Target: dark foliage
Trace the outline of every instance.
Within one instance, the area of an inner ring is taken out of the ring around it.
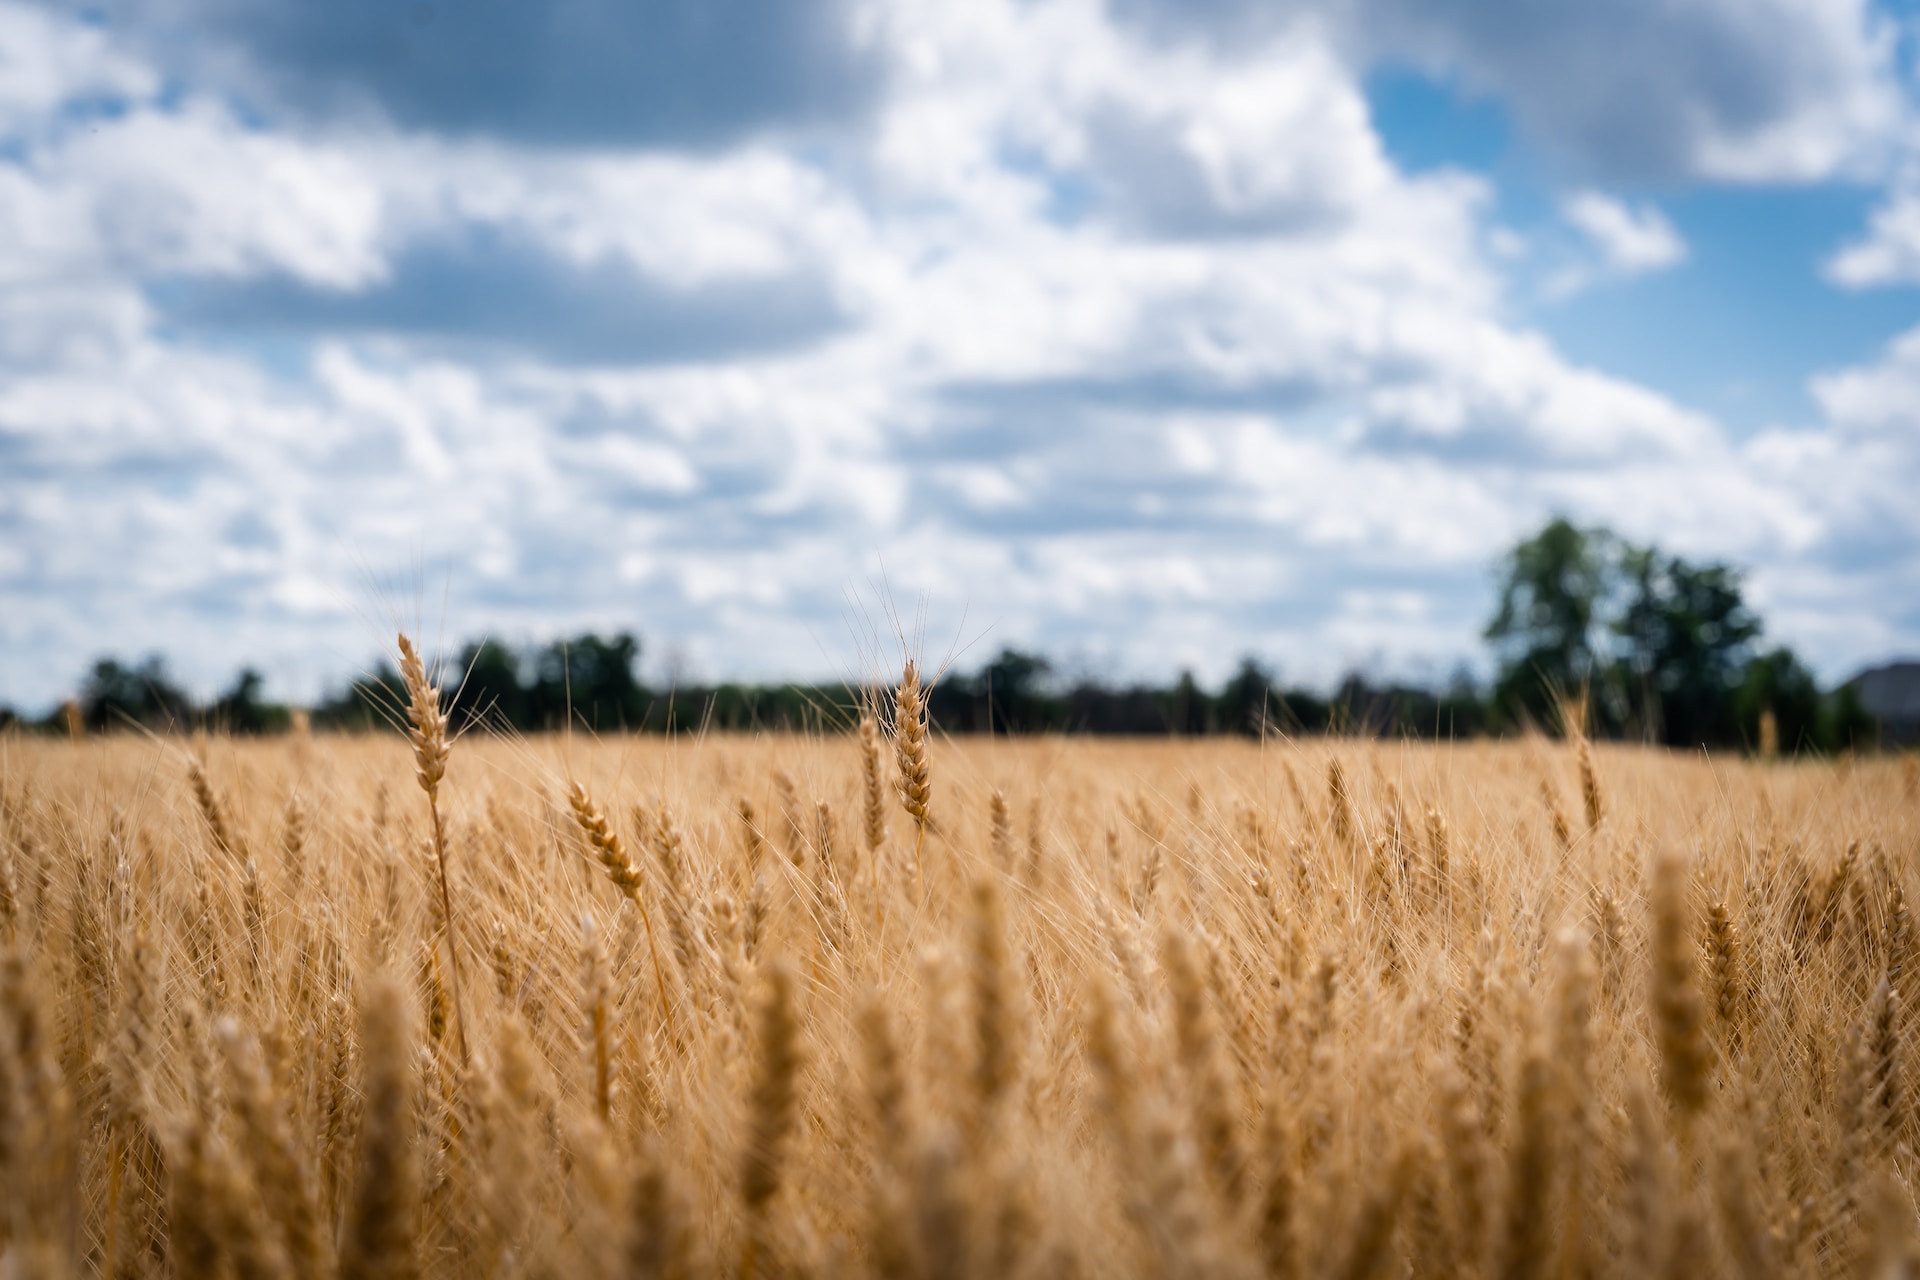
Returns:
[[[155,654],[134,668],[108,657],[98,660],[78,696],[84,723],[90,731],[135,726],[158,730],[186,727],[194,721],[194,709],[188,696],[172,681],[163,658]]]
[[[450,714],[456,728],[463,729],[476,722],[508,726],[523,726],[528,723],[531,707],[530,691],[522,681],[522,660],[511,649],[497,641],[490,639],[467,645],[460,656]]]
[[[643,727],[652,697],[639,682],[634,669],[642,650],[638,638],[624,631],[607,639],[589,633],[547,645],[535,656],[525,715],[518,727],[560,729],[570,722],[577,727],[604,732]]]
[[[1818,749],[1827,738],[1822,725],[1823,699],[1814,676],[1788,648],[1780,647],[1754,657],[1747,665],[1734,700],[1741,738],[1746,745],[1758,746],[1762,716],[1770,710],[1775,714],[1779,748],[1785,755]]]
[[[1441,690],[1347,676],[1330,695],[1279,686],[1272,671],[1249,655],[1215,693],[1184,671],[1170,686],[1059,679],[1045,656],[1006,647],[974,673],[947,673],[926,692],[929,718],[940,733],[1015,735],[1046,733],[1155,736],[1328,734],[1446,739],[1558,725],[1561,702],[1586,697],[1590,732],[1685,747],[1757,747],[1762,720],[1771,712],[1784,753],[1877,746],[1882,733],[1851,684],[1823,696],[1812,674],[1788,648],[1758,649],[1762,622],[1744,603],[1739,572],[1722,564],[1700,565],[1556,518],[1502,559],[1496,612],[1484,632],[1500,660],[1495,682],[1484,694],[1463,671]],[[732,684],[650,690],[636,674],[642,643],[632,632],[584,634],[522,652],[490,639],[469,643],[440,675],[456,727],[528,732],[842,731],[858,721],[863,694],[846,686]],[[160,730],[204,724],[235,733],[268,733],[288,726],[288,709],[262,700],[260,674],[247,668],[213,704],[196,708],[155,656],[134,668],[107,657],[96,664],[79,698],[83,719],[93,731],[131,724]],[[314,709],[314,724],[351,731],[400,726],[406,693],[398,673],[384,663]],[[0,729],[16,721],[0,707]],[[40,726],[59,728],[58,712]]]
[[[1557,729],[1562,700],[1587,699],[1591,732],[1664,743],[1677,748],[1756,746],[1763,714],[1773,711],[1784,751],[1839,748],[1875,737],[1875,731],[1842,690],[1826,707],[1810,674],[1788,648],[1757,652],[1763,624],[1743,600],[1740,572],[1722,564],[1695,564],[1652,547],[1635,546],[1604,529],[1582,529],[1556,518],[1502,560],[1499,605],[1485,632],[1501,661],[1488,710],[1495,728],[1531,724]]]
[[[391,664],[383,661],[371,672],[356,679],[343,691],[322,701],[313,711],[313,724],[330,728],[362,731],[382,727],[398,728],[403,725],[406,696],[404,680]]]
[[[283,731],[290,725],[291,715],[285,706],[267,702],[260,696],[264,681],[259,671],[246,667],[238,675],[234,685],[206,709],[204,718],[213,727],[233,734],[254,735]]]
[[[1557,697],[1591,683],[1603,661],[1599,648],[1600,616],[1614,575],[1615,539],[1603,530],[1584,530],[1556,517],[1535,536],[1519,543],[1503,562],[1498,606],[1484,633],[1503,660],[1492,694],[1495,708],[1506,721],[1551,722]]]
[[[1823,703],[1821,719],[1821,746],[1830,751],[1849,751],[1875,748],[1882,742],[1882,726],[1862,705],[1858,689],[1851,682],[1840,687]]]

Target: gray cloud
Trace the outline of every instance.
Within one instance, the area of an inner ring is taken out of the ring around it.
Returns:
[[[786,130],[854,117],[871,104],[881,85],[882,63],[856,38],[847,5],[830,0],[304,0],[163,0],[158,4],[111,0],[105,7],[108,30],[201,79],[218,78],[263,109],[321,116],[375,111],[405,128],[567,145],[631,144],[705,149],[775,125]]]
[[[1229,55],[1306,21],[1332,29],[1361,62],[1411,64],[1501,99],[1522,129],[1582,171],[1610,180],[1652,180],[1701,175],[1753,179],[1810,179],[1886,158],[1906,105],[1895,75],[1891,31],[1866,0],[1762,0],[1744,5],[1713,0],[1615,0],[1602,4],[1543,4],[1528,0],[1303,0],[1114,0],[1116,14],[1159,38],[1198,41]]]
[[[1098,190],[1123,224],[1150,234],[1183,238],[1208,239],[1305,233],[1329,224],[1350,210],[1350,196],[1327,181],[1290,183],[1288,189],[1238,201],[1225,197],[1181,134],[1184,121],[1155,119],[1120,104],[1110,104],[1092,115],[1088,128],[1090,166]]]
[[[477,229],[419,244],[394,256],[384,280],[359,290],[325,289],[285,275],[241,280],[191,279],[161,283],[151,293],[163,315],[174,325],[212,335],[293,330],[309,333],[402,335],[413,339],[494,346],[562,363],[638,365],[741,357],[794,349],[842,329],[848,322],[825,280],[802,273],[767,279],[724,279],[684,286],[661,283],[617,259],[586,265],[566,261],[522,240]]]
[[[92,652],[166,649],[206,692],[251,658],[297,695],[356,664],[386,637],[355,612],[435,612],[449,582],[448,631],[532,638],[586,627],[635,626],[713,675],[831,672],[863,607],[845,601],[883,576],[908,617],[924,591],[935,659],[951,634],[1088,652],[1123,675],[1193,664],[1212,679],[1245,650],[1317,679],[1359,660],[1397,669],[1474,654],[1491,558],[1559,508],[1686,551],[1753,564],[1781,630],[1826,669],[1915,637],[1911,619],[1878,603],[1914,581],[1912,406],[1920,339],[1828,384],[1816,425],[1737,447],[1713,421],[1644,388],[1575,365],[1510,315],[1499,263],[1486,252],[1488,185],[1456,174],[1397,172],[1369,122],[1358,73],[1312,31],[1241,33],[1242,49],[1143,39],[1085,4],[982,0],[976,6],[876,6],[884,83],[874,125],[828,157],[778,130],[714,154],[681,149],[859,105],[797,106],[777,84],[690,125],[666,110],[619,136],[561,128],[553,88],[503,70],[499,102],[469,101],[434,81],[391,89],[393,56],[332,45],[318,15],[175,7],[174,19],[229,44],[251,40],[250,74],[299,60],[291,31],[318,43],[287,92],[316,111],[356,94],[416,130],[316,129],[225,100],[233,79],[208,78],[94,127],[47,126],[1,163],[0,341],[0,699],[41,703],[69,687]],[[1731,104],[1689,155],[1788,109],[1707,77],[1700,89]],[[1399,9],[1382,8],[1381,37],[1450,48]],[[1091,204],[1063,219],[1049,189],[1077,183]],[[368,579],[409,584],[368,606]],[[590,57],[576,110],[596,100]]]

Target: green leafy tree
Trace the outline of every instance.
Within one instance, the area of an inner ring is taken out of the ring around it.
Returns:
[[[1586,687],[1600,670],[1601,612],[1614,582],[1618,542],[1605,530],[1580,528],[1563,518],[1555,518],[1537,534],[1517,545],[1502,563],[1498,609],[1484,632],[1501,660],[1492,693],[1496,710],[1505,720],[1554,723],[1557,699]]]
[[[1614,629],[1627,645],[1624,660],[1631,681],[1640,687],[1642,723],[1649,735],[1674,746],[1720,745],[1741,742],[1735,696],[1762,624],[1741,597],[1739,572],[1721,564],[1698,566],[1650,549],[1630,549],[1623,558],[1631,591]]]
[[[1245,656],[1234,676],[1226,682],[1215,702],[1220,727],[1227,732],[1260,737],[1273,718],[1269,705],[1272,694],[1273,680],[1272,673],[1251,656]]]
[[[1033,732],[1045,728],[1041,685],[1052,669],[1046,658],[1006,647],[978,673],[973,682],[976,696],[991,708],[992,731]]]
[[[632,633],[622,632],[608,638],[587,634],[549,644],[536,658],[536,676],[529,694],[529,719],[538,727],[558,729],[571,722],[585,728],[603,731],[640,727],[647,714],[649,697],[634,671],[641,651],[640,641]]]
[[[232,734],[255,735],[284,730],[291,720],[286,706],[267,702],[262,696],[265,678],[256,670],[248,666],[239,673],[233,686],[219,697],[208,710],[209,718],[215,725]]]
[[[1779,647],[1754,657],[1746,667],[1736,699],[1741,734],[1749,746],[1757,745],[1761,735],[1760,726],[1763,715],[1770,710],[1774,714],[1780,750],[1787,755],[1813,748],[1819,744],[1821,696],[1815,677],[1789,648]]]
[[[1760,701],[1772,698],[1786,745],[1811,736],[1807,697],[1808,675],[1786,656],[1769,655],[1767,667],[1748,676],[1761,623],[1742,598],[1740,573],[1724,564],[1694,564],[1651,547],[1637,547],[1600,528],[1581,528],[1559,517],[1520,544],[1502,561],[1498,607],[1485,632],[1500,660],[1491,700],[1495,717],[1507,723],[1555,723],[1559,699],[1585,692],[1590,696],[1591,729],[1601,732],[1630,732],[1675,746],[1732,745],[1754,742]]]
[[[537,727],[530,715],[528,690],[522,683],[520,658],[514,651],[496,640],[489,639],[467,645],[460,656],[457,688],[452,699],[452,713],[457,724],[479,723],[522,730]]]
[[[129,667],[113,658],[98,660],[82,689],[79,699],[87,728],[94,730],[123,727],[130,723],[158,729],[184,727],[192,717],[192,704],[186,693],[174,683],[162,658],[155,654],[137,667]]]
[[[1191,670],[1183,670],[1171,692],[1168,709],[1168,726],[1173,734],[1183,736],[1203,735],[1208,732],[1208,698],[1199,688]]]
[[[1850,682],[1839,687],[1822,705],[1820,738],[1827,750],[1838,752],[1873,749],[1880,744],[1882,731],[1879,722],[1865,707],[1860,697],[1857,683]]]

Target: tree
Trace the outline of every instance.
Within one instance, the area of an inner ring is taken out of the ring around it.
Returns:
[[[1555,518],[1536,535],[1518,544],[1502,563],[1499,605],[1484,634],[1502,658],[1492,694],[1496,707],[1506,719],[1552,723],[1558,699],[1590,684],[1600,664],[1595,642],[1600,614],[1613,581],[1618,541],[1606,530],[1578,528],[1564,518]]]
[[[1697,566],[1650,548],[1628,550],[1625,560],[1632,591],[1614,629],[1626,641],[1625,669],[1641,688],[1643,723],[1649,734],[1677,747],[1739,743],[1741,736],[1734,696],[1762,624],[1741,599],[1739,572],[1720,564]]]
[[[403,725],[408,697],[404,680],[389,662],[382,661],[373,671],[355,679],[345,690],[324,700],[314,709],[313,718],[316,725],[339,729],[368,730],[383,727],[398,729]]]
[[[1774,715],[1779,747],[1787,755],[1817,746],[1820,732],[1821,695],[1814,676],[1789,648],[1778,647],[1753,659],[1746,667],[1736,699],[1740,730],[1749,747],[1760,742],[1762,717],[1769,711]]]
[[[974,681],[976,696],[986,701],[992,713],[991,730],[1015,733],[1036,731],[1044,727],[1040,697],[1042,683],[1052,668],[1045,658],[1008,647],[978,672]]]
[[[1876,748],[1881,741],[1881,727],[1878,721],[1865,707],[1860,696],[1857,682],[1850,682],[1839,687],[1822,705],[1820,738],[1828,750],[1839,752]]]
[[[1174,735],[1183,736],[1201,735],[1208,732],[1208,700],[1199,687],[1191,670],[1182,670],[1171,693],[1169,711],[1169,729]]]
[[[1651,547],[1634,547],[1604,529],[1582,529],[1556,518],[1502,561],[1499,605],[1485,632],[1502,658],[1493,693],[1493,710],[1503,720],[1554,723],[1560,698],[1590,693],[1593,729],[1604,733],[1636,730],[1649,740],[1682,746],[1752,743],[1757,729],[1745,728],[1739,695],[1761,626],[1742,598],[1740,573],[1724,564],[1694,564]],[[1772,673],[1792,685],[1793,697],[1805,699],[1799,676],[1784,666]],[[1788,731],[1804,733],[1802,717]]]
[[[132,723],[158,729],[184,726],[191,718],[192,706],[187,694],[172,681],[162,657],[153,654],[137,668],[130,668],[113,658],[103,658],[97,661],[79,696],[83,717],[88,728],[96,731]]]
[[[460,657],[458,676],[459,683],[451,701],[453,719],[461,727],[476,722],[504,728],[525,729],[537,727],[530,718],[528,692],[521,682],[521,660],[510,648],[495,640],[490,639],[466,645]]]
[[[536,658],[536,677],[529,694],[529,720],[540,727],[558,729],[573,721],[592,730],[639,728],[647,713],[649,699],[634,670],[641,651],[640,641],[627,631],[607,639],[588,633],[547,645]]]
[[[247,666],[239,673],[233,686],[219,697],[208,710],[209,720],[231,734],[256,735],[284,729],[291,719],[285,706],[266,702],[260,697],[265,680],[257,670]]]
[[[1272,674],[1252,656],[1243,657],[1235,675],[1227,681],[1216,700],[1219,724],[1223,731],[1254,736],[1262,736],[1272,717],[1269,708],[1273,679]]]

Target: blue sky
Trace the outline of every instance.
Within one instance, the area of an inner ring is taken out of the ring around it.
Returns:
[[[1808,379],[1889,341],[1920,317],[1920,296],[1908,287],[1836,288],[1823,269],[1826,260],[1865,224],[1882,193],[1867,181],[1704,183],[1667,179],[1629,183],[1627,197],[1658,207],[1688,247],[1686,259],[1671,269],[1562,296],[1550,286],[1519,296],[1526,322],[1538,326],[1572,359],[1627,377],[1711,412],[1737,437],[1776,423],[1807,419],[1816,412]],[[1413,68],[1387,65],[1364,80],[1375,125],[1394,160],[1411,173],[1456,167],[1490,178],[1501,217],[1549,245],[1566,239],[1559,202],[1568,186],[1579,186],[1580,169],[1564,157],[1543,154],[1520,135],[1502,102]]]
[[[438,632],[530,641],[587,628],[637,627],[652,676],[857,675],[886,645],[888,606],[927,617],[928,647],[1031,645],[1108,676],[1220,675],[1250,652],[1295,680],[1328,682],[1349,667],[1431,679],[1476,662],[1499,551],[1557,511],[1744,569],[1770,630],[1832,679],[1920,644],[1920,161],[1912,10],[1845,0],[1624,0],[1582,8],[1509,0],[977,0],[667,0],[0,3],[0,701],[40,707],[71,689],[95,654],[163,652],[201,693],[254,660],[281,694],[308,698],[374,653],[394,610]]]

